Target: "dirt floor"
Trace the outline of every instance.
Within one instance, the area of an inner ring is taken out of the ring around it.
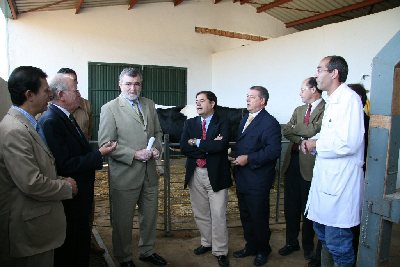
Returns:
[[[171,167],[171,215],[172,219],[170,231],[168,236],[164,233],[163,179],[160,180],[160,191],[157,238],[154,250],[168,261],[168,266],[179,267],[205,267],[218,266],[217,259],[210,253],[198,256],[193,253],[193,249],[200,245],[200,238],[193,219],[190,206],[188,192],[182,189],[182,181],[184,173],[183,166]],[[112,255],[111,227],[109,213],[108,186],[106,167],[96,175],[95,200],[95,210],[94,233],[100,246],[106,249],[105,258],[92,256],[91,261],[91,267],[119,266]],[[276,186],[271,192],[271,218],[270,222],[272,231],[271,242],[272,252],[269,257],[268,262],[265,266],[278,267],[301,267],[308,265],[304,259],[302,250],[285,257],[279,256],[278,251],[285,243],[285,227],[283,215],[283,193],[279,194]],[[237,259],[232,257],[233,252],[244,247],[243,233],[238,216],[236,198],[234,190],[230,190],[229,195],[230,201],[228,205],[229,257],[231,267],[244,267],[253,266],[254,257],[249,257],[242,259]],[[400,225],[393,225],[392,240],[389,264],[385,267],[400,267]],[[137,216],[134,220],[134,228],[132,232],[133,240],[133,260],[137,267],[153,266],[152,264],[141,262],[138,258],[137,247],[138,241]],[[279,207],[276,213],[274,207]]]

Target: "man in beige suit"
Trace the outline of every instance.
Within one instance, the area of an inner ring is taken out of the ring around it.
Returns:
[[[100,115],[99,134],[99,145],[115,139],[118,143],[116,150],[110,154],[109,159],[111,210],[111,217],[113,230],[112,235],[114,257],[119,261],[121,266],[128,267],[135,266],[132,260],[132,234],[133,212],[137,204],[139,208],[140,235],[139,246],[140,260],[150,262],[156,265],[167,265],[167,261],[153,251],[156,234],[156,229],[158,201],[158,178],[155,160],[160,156],[162,133],[153,101],[140,96],[142,81],[142,74],[135,68],[126,68],[121,73],[119,77],[120,96],[102,106]],[[148,142],[151,137],[155,138],[154,145],[147,150]]]
[[[301,216],[304,212],[311,183],[313,168],[314,166],[315,156],[308,154],[299,153],[299,145],[302,140],[310,138],[319,133],[325,105],[325,101],[321,97],[322,91],[318,89],[316,80],[313,76],[303,81],[300,92],[301,99],[305,105],[300,106],[295,109],[289,122],[283,128],[283,135],[290,141],[284,161],[282,171],[285,177],[284,205],[286,225],[286,245],[279,250],[279,255],[286,256],[300,249],[298,238]],[[313,226],[312,222],[303,216],[302,233],[302,246],[305,260],[312,260],[314,245],[313,241],[314,235]]]
[[[43,71],[37,68],[28,66],[23,66],[15,69],[10,76],[8,86],[13,105],[0,123],[0,260],[0,266],[33,266],[53,267],[54,249],[62,245],[65,237],[66,225],[64,212],[61,200],[70,198],[77,192],[76,183],[72,178],[63,178],[56,175],[55,161],[45,142],[42,131],[34,117],[39,113],[46,110],[49,99],[49,88],[46,80],[47,76]]]

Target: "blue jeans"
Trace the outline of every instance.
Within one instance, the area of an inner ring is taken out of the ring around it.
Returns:
[[[314,230],[322,244],[322,245],[326,247],[332,256],[335,263],[339,265],[350,265],[354,264],[355,259],[354,252],[352,244],[353,236],[351,228],[342,228],[327,226],[314,222]]]

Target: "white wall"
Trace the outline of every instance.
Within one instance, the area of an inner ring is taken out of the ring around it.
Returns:
[[[253,85],[263,85],[269,90],[270,94],[267,110],[278,119],[280,123],[287,123],[295,107],[301,104],[299,93],[301,83],[306,77],[314,76],[316,68],[321,58],[332,54],[343,56],[349,64],[349,70],[348,83],[360,82],[362,74],[371,75],[371,61],[382,48],[400,29],[400,7],[391,10],[340,23],[328,25],[315,29],[292,34],[232,50],[215,53],[212,58],[212,87],[219,99],[219,104],[234,107],[245,107],[245,98],[248,88]],[[371,81],[369,77],[364,84],[369,90]]]
[[[6,80],[7,80],[8,74],[8,66],[7,45],[7,30],[6,32],[7,26],[7,21],[1,11],[0,14],[0,77]],[[1,93],[0,97],[2,97]]]
[[[87,96],[87,85],[88,62],[134,63],[138,64],[172,66],[184,67],[188,68],[188,98],[193,100],[195,91],[211,89],[211,55],[215,52],[249,44],[251,41],[241,40],[195,33],[195,26],[205,27],[265,36],[274,37],[294,32],[285,28],[283,23],[266,14],[257,14],[252,6],[229,2],[222,2],[214,5],[211,0],[201,0],[199,1],[185,1],[175,8],[172,3],[160,3],[137,5],[133,10],[127,10],[127,6],[118,6],[82,9],[80,14],[75,15],[73,10],[34,12],[21,15],[17,20],[10,20],[8,24],[9,38],[10,67],[11,71],[16,67],[22,65],[33,65],[44,69],[51,78],[60,67],[69,67],[77,70],[79,82],[79,88],[82,92],[83,96]]]

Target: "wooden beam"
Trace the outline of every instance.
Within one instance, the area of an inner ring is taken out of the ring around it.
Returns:
[[[244,34],[235,32],[226,31],[217,29],[213,29],[201,27],[195,27],[195,32],[205,34],[209,34],[226,37],[232,38],[249,40],[254,41],[263,41],[268,39],[268,38],[261,36],[252,35],[248,34]]]
[[[214,0],[214,4],[217,4],[223,0]]]
[[[129,5],[128,10],[132,9],[137,3],[138,0],[130,0],[129,3]]]
[[[8,4],[12,15],[12,18],[16,20],[17,19],[17,15],[18,13],[16,5],[14,0],[8,0]]]
[[[350,11],[372,5],[381,2],[385,1],[383,0],[366,0],[362,2],[360,2],[355,4],[329,11],[309,17],[294,21],[286,23],[285,24],[287,28],[293,27],[302,24],[309,22],[316,21],[325,18],[333,16]]]
[[[291,0],[276,0],[268,4],[262,5],[261,6],[257,8],[257,13],[260,13],[268,10],[273,8],[284,4],[293,1]]]
[[[174,6],[177,6],[183,2],[183,0],[174,0]]]
[[[80,0],[76,7],[76,11],[75,14],[78,14],[80,11],[83,4],[84,0]]]
[[[58,1],[48,4],[28,10],[20,12],[21,13],[26,13],[36,11],[47,8],[52,6],[57,5],[64,2],[71,1],[69,0],[62,0]]]
[[[242,5],[247,3],[251,1],[252,0],[240,0],[240,4]]]

